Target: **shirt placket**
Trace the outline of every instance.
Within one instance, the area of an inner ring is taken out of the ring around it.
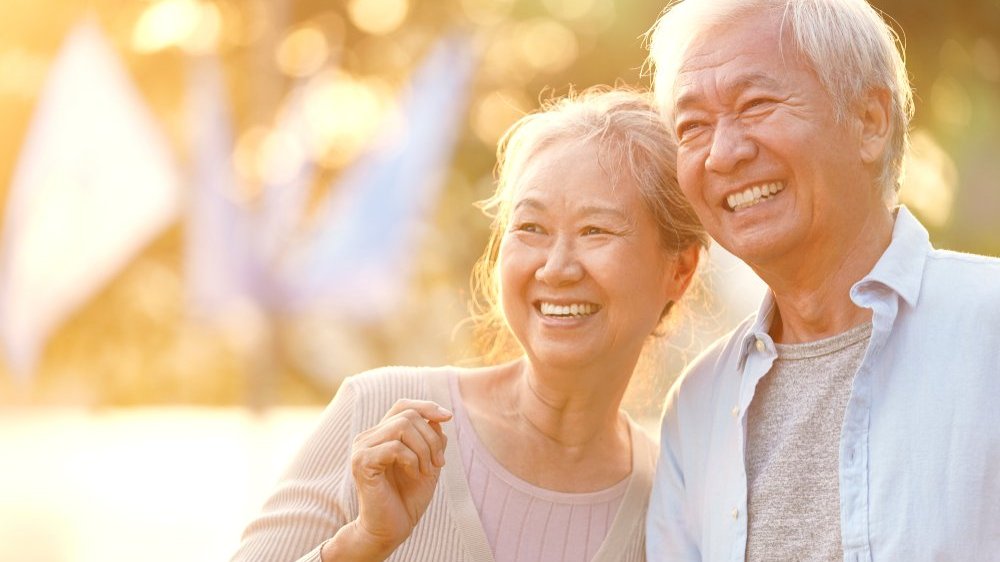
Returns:
[[[737,461],[739,469],[739,484],[734,492],[730,515],[733,519],[734,533],[733,547],[731,559],[736,562],[745,562],[748,528],[748,486],[746,470],[747,412],[754,396],[756,385],[771,368],[777,356],[773,342],[767,333],[759,332],[748,338],[745,362],[741,371],[739,402],[733,409],[734,423],[737,433]]]
[[[859,306],[872,309],[873,315],[870,343],[854,379],[851,392],[845,413],[840,443],[840,461],[839,465],[842,538],[845,561],[856,562],[871,562],[870,531],[870,507],[868,501],[870,496],[869,449],[872,392],[875,360],[885,346],[898,309],[898,302],[894,294],[887,290],[881,296],[878,288],[871,287],[853,292],[854,301]]]

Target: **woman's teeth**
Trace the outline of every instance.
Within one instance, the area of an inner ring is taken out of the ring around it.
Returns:
[[[785,188],[782,182],[773,182],[752,187],[740,192],[732,194],[727,197],[727,203],[730,209],[734,211],[746,208],[757,204],[771,197]]]
[[[576,316],[586,316],[596,313],[599,307],[593,304],[587,303],[564,305],[559,305],[542,302],[540,308],[541,313],[546,316],[559,316],[563,317]]]

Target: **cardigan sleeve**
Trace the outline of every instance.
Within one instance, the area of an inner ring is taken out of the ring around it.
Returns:
[[[341,527],[356,517],[357,503],[350,463],[350,450],[353,439],[358,432],[358,400],[353,377],[344,381],[333,400],[324,411],[317,428],[306,441],[256,519],[252,521],[244,531],[239,549],[231,559],[235,562],[320,562],[319,547]]]

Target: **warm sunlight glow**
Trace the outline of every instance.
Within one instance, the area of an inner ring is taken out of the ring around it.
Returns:
[[[935,140],[931,134],[923,130],[917,130],[912,133],[910,149],[906,155],[905,176],[900,192],[900,201],[914,209],[926,222],[935,227],[940,227],[946,224],[951,214],[958,177],[957,167],[951,158]]]
[[[9,94],[22,99],[30,99],[37,94],[44,80],[47,66],[47,61],[36,55],[24,49],[16,48],[8,51],[0,51],[0,68],[4,69],[0,74],[0,95]]]
[[[509,87],[522,87],[534,78],[537,74],[537,70],[533,67],[523,63],[519,56],[518,39],[514,25],[506,24],[497,28],[485,42],[485,49],[481,71],[483,78],[495,84],[503,84]]]
[[[575,34],[564,25],[554,20],[542,18],[526,22],[518,26],[516,33],[520,57],[526,63],[543,72],[555,73],[564,70],[575,61],[578,55],[578,44]]]
[[[973,50],[972,56],[977,70],[982,77],[992,82],[1000,82],[1000,53],[998,53],[996,45],[989,39],[985,37],[981,37],[976,40]]]
[[[200,4],[194,0],[163,0],[149,6],[143,13],[138,20],[133,31],[132,42],[135,49],[140,52],[153,52],[181,44],[197,31],[201,17],[202,10]]]
[[[383,125],[382,121],[389,109],[393,94],[382,80],[357,78],[339,71],[328,71],[318,75],[310,83],[305,93],[304,106],[304,119],[308,126],[307,148],[312,156],[334,166],[343,165],[357,154],[372,138]]]
[[[349,17],[356,27],[365,32],[377,35],[384,35],[392,32],[399,28],[405,20],[410,8],[408,0],[350,0],[348,7]]]
[[[320,412],[315,408],[274,410],[260,417],[242,409],[180,408],[109,409],[96,414],[74,409],[45,409],[28,412],[6,409],[0,416],[0,448],[5,477],[0,485],[0,560],[89,562],[140,559],[151,562],[228,559],[237,546],[242,528],[254,515]]]
[[[511,10],[513,4],[513,0],[460,0],[462,9],[467,18],[474,24],[478,26],[490,26],[498,24],[504,21],[508,16]]]
[[[543,4],[555,17],[566,20],[573,20],[581,18],[589,14],[596,6],[598,0],[543,0]]]
[[[281,185],[292,181],[308,158],[303,140],[294,134],[294,131],[276,129],[269,132],[264,138],[259,147],[257,175],[268,185]]]
[[[486,95],[475,104],[472,113],[472,128],[478,138],[485,144],[493,147],[505,130],[528,111],[532,106],[531,102],[523,97],[517,90],[496,90]]]
[[[942,75],[934,83],[931,89],[930,104],[934,115],[939,122],[955,129],[960,129],[969,125],[972,115],[972,104],[967,90],[958,80],[947,75]]]
[[[308,24],[287,34],[279,45],[275,57],[279,69],[287,75],[297,77],[309,76],[317,71],[327,59],[329,50],[326,38],[320,30]]]
[[[181,42],[182,49],[191,54],[204,54],[214,52],[219,42],[222,32],[222,15],[217,5],[209,2],[198,3],[199,11],[195,26]]]

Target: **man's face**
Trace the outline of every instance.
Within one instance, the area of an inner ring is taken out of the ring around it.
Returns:
[[[779,33],[780,14],[762,12],[729,24],[712,27],[695,40],[686,52],[674,88],[674,123],[678,138],[678,171],[680,184],[709,233],[725,248],[753,266],[763,267],[794,263],[857,235],[866,217],[884,207],[861,158],[859,121],[854,116],[838,123],[831,99],[809,66]]]

